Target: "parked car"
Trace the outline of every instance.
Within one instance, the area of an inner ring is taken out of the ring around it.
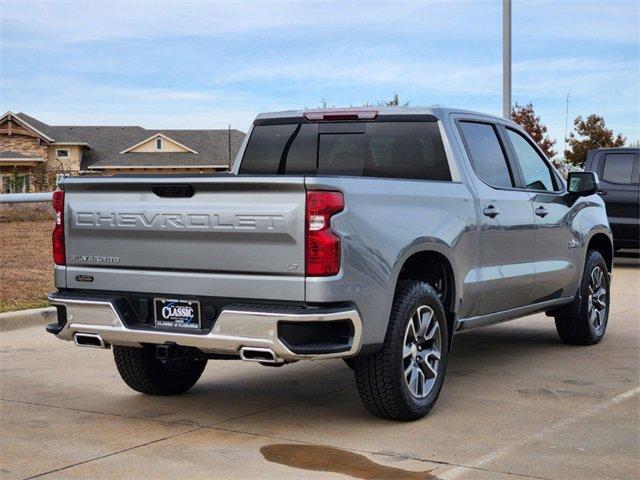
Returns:
[[[599,189],[598,193],[604,200],[614,239],[614,245],[616,249],[629,248],[640,249],[640,148],[606,148],[589,151],[585,165],[585,170],[595,172],[599,177]]]
[[[57,337],[84,347],[113,348],[116,366],[126,384],[145,394],[168,395],[184,392],[196,383],[209,359],[238,359],[276,366],[296,361],[342,358],[353,368],[362,402],[373,415],[400,420],[419,419],[431,409],[440,393],[454,333],[539,312],[554,316],[560,339],[569,344],[592,345],[604,336],[609,310],[613,241],[594,172],[570,173],[568,188],[529,136],[513,122],[484,114],[446,109],[386,109],[299,110],[258,115],[229,175],[145,175],[65,178],[53,201],[58,220],[53,234],[56,292],[48,297],[58,310],[58,321],[46,328]]]

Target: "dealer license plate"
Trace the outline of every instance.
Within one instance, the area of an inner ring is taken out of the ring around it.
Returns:
[[[180,329],[183,330],[200,329],[200,305],[198,301],[175,299],[168,299],[154,298],[155,325],[159,327]]]

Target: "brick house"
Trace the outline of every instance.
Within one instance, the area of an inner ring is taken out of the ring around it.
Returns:
[[[226,171],[244,139],[244,133],[237,130],[151,130],[138,126],[51,126],[23,113],[6,112],[0,119],[0,193],[15,192],[44,191],[54,189],[57,175],[82,175],[87,174],[110,175],[118,173],[206,173]]]

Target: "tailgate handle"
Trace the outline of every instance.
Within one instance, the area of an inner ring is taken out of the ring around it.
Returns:
[[[177,198],[189,198],[194,195],[195,191],[192,185],[186,184],[168,184],[166,185],[153,185],[151,189],[153,193],[160,197]]]

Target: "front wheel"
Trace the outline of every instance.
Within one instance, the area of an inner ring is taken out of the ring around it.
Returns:
[[[436,402],[442,386],[445,372],[448,346],[448,335],[445,313],[437,292],[427,282],[409,281],[399,286],[394,302],[387,332],[382,350],[369,356],[354,359],[354,368],[358,390],[362,401],[371,414],[384,418],[407,421],[418,419],[426,415]]]
[[[576,309],[578,313],[573,316],[559,316],[555,318],[556,329],[561,339],[564,343],[575,345],[590,345],[598,343],[604,336],[608,321],[610,297],[610,288],[609,275],[606,262],[598,251],[590,250],[587,255],[583,276],[580,287],[580,295],[576,300],[579,304]]]

